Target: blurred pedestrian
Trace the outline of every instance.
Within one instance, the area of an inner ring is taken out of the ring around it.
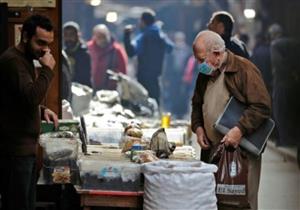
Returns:
[[[249,35],[246,33],[240,33],[236,36],[246,45],[244,46],[248,46],[250,39]]]
[[[208,29],[217,33],[222,37],[225,42],[225,45],[227,49],[228,49],[235,54],[243,57],[249,59],[249,54],[244,43],[236,37],[237,36],[232,37],[232,32],[233,28],[234,20],[233,16],[229,13],[225,11],[218,11],[213,13],[208,24],[207,25]]]
[[[256,35],[256,42],[254,47],[252,53],[250,60],[259,68],[262,74],[265,83],[270,94],[272,94],[272,71],[271,66],[270,47],[269,41],[267,38],[267,34],[260,33]]]
[[[116,89],[116,82],[109,79],[109,75],[105,72],[109,69],[117,72],[121,72],[127,75],[127,67],[128,59],[125,51],[121,44],[116,41],[112,36],[110,31],[105,24],[97,24],[93,29],[93,35],[92,39],[88,43],[88,48],[91,56],[92,66],[92,84],[94,91],[102,89],[107,89],[111,90]]]
[[[191,122],[192,130],[196,133],[198,142],[201,147],[201,160],[207,162],[210,158],[213,151],[217,148],[220,143],[224,143],[226,147],[231,147],[235,148],[239,146],[242,136],[252,133],[257,129],[262,122],[270,116],[271,112],[271,100],[260,73],[258,69],[248,60],[234,54],[229,50],[225,49],[225,44],[223,40],[217,33],[210,31],[202,31],[197,36],[193,44],[193,49],[195,57],[200,64],[198,76],[192,101],[192,107]],[[223,135],[214,128],[214,124],[219,116],[223,111],[231,95],[239,101],[247,105],[247,107],[238,123],[228,131],[226,135]],[[248,159],[248,199],[252,210],[258,209],[258,194],[261,164],[261,157],[254,157],[245,151]],[[219,206],[218,210],[227,208]]]
[[[195,58],[194,55],[191,55],[188,59],[187,63],[184,70],[183,81],[182,79],[183,85],[184,86],[185,86],[187,97],[188,104],[187,109],[187,114],[189,114],[191,110],[190,102],[192,98],[193,92],[196,82],[197,77],[199,72],[199,67],[198,62]]]
[[[191,54],[191,47],[186,44],[185,38],[185,34],[181,31],[177,31],[174,35],[174,48],[171,53],[166,55],[165,64],[163,69],[161,85],[162,85],[162,92],[161,90],[162,95],[163,103],[162,103],[164,111],[171,112],[174,117],[178,118],[182,118],[186,113],[188,104],[187,105],[188,98],[187,89],[183,82],[184,71],[188,59]]]
[[[53,121],[57,128],[58,120],[57,115],[52,111],[44,106],[40,105],[46,96],[50,83],[54,76],[53,70],[56,63],[50,50],[49,46],[54,40],[54,32],[52,23],[47,17],[39,15],[32,15],[24,21],[21,32],[21,39],[17,46],[9,47],[0,57],[0,114],[1,118],[0,123],[0,131],[1,135],[0,146],[0,181],[1,209],[6,210],[35,210],[36,178],[37,170],[36,166],[38,142],[40,131],[41,118],[48,122]],[[38,60],[42,67],[36,69],[33,60]]]
[[[76,82],[84,85],[91,86],[91,62],[87,47],[85,43],[80,37],[80,29],[79,25],[75,22],[71,21],[67,22],[63,25],[63,30],[64,50],[68,57],[70,63],[71,77],[72,82]]]
[[[291,146],[298,145],[298,149],[300,146],[299,140],[300,136],[300,129],[299,131],[300,123],[299,119],[300,113],[300,101],[298,97],[300,94],[300,65],[299,61],[300,53],[300,42],[290,37],[283,36],[283,31],[280,25],[274,24],[269,27],[269,33],[272,40],[271,43],[271,59],[273,79],[273,98],[274,116],[278,132],[279,138],[276,143],[281,146]]]
[[[268,33],[271,44],[272,42],[277,40],[283,37],[283,30],[281,26],[277,23],[273,23],[275,24],[271,24],[268,28]]]
[[[129,57],[137,56],[138,63],[137,72],[137,80],[149,91],[149,96],[157,100],[158,104],[160,98],[159,77],[162,72],[163,64],[165,53],[171,52],[173,48],[173,44],[156,23],[156,17],[155,12],[151,10],[146,10],[148,11],[143,12],[140,19],[140,33],[131,41],[131,34],[133,31],[132,27],[125,27],[124,34],[124,43],[126,51]]]

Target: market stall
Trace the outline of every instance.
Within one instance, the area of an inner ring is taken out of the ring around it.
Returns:
[[[92,100],[81,101],[83,103],[87,101],[89,105],[81,104],[86,110],[80,110],[77,106],[77,112],[82,114],[80,118],[75,116],[74,120],[61,120],[58,128],[55,132],[47,124],[43,124],[44,131],[48,132],[41,135],[40,143],[44,150],[43,169],[39,180],[39,184],[73,185],[80,200],[80,205],[86,209],[95,206],[103,206],[126,207],[142,208],[145,197],[151,195],[149,186],[149,175],[145,169],[145,165],[162,161],[169,161],[171,165],[164,166],[158,171],[163,173],[163,167],[170,167],[173,175],[180,177],[183,170],[179,167],[191,167],[192,169],[187,177],[191,176],[193,172],[201,174],[209,174],[212,178],[214,169],[205,170],[205,166],[197,159],[195,149],[191,146],[189,122],[170,120],[170,115],[167,123],[153,112],[151,116],[140,115],[123,106],[120,102],[119,95],[115,92],[99,91]],[[214,191],[214,183],[207,183],[210,190]],[[145,189],[145,177],[148,177],[146,181],[149,188]],[[215,198],[214,193],[210,193],[211,198]],[[78,94],[80,97],[87,98],[82,94]],[[175,168],[179,168],[177,176]],[[172,197],[172,193],[166,192]],[[171,188],[166,190],[175,190]]]

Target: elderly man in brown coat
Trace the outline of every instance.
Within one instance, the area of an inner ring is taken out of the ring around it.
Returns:
[[[202,31],[196,37],[193,44],[194,57],[200,62],[199,72],[192,100],[192,112],[191,116],[192,126],[192,130],[196,133],[198,142],[202,149],[201,160],[207,162],[213,150],[220,142],[224,142],[226,146],[230,146],[235,147],[239,146],[242,136],[254,132],[264,120],[270,116],[271,110],[271,100],[260,73],[256,66],[248,60],[234,54],[225,48],[225,44],[222,38],[214,32],[210,31]],[[243,114],[239,121],[225,136],[214,129],[213,125],[216,121],[218,117],[224,109],[226,104],[231,96],[233,96],[248,107]],[[261,157],[255,158],[248,154],[248,199],[252,209],[257,209],[257,197],[259,185],[261,164]]]

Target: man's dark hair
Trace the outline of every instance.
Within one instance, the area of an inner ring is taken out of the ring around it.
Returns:
[[[37,15],[33,15],[26,19],[23,24],[21,34],[21,40],[23,40],[23,36],[26,31],[27,38],[30,39],[34,36],[36,32],[36,28],[39,27],[46,30],[46,31],[50,31],[49,32],[53,30],[53,26],[49,18],[45,16],[36,14]]]
[[[152,25],[155,21],[155,17],[156,15],[154,11],[149,9],[149,10],[144,11],[141,16],[141,18],[147,26]]]
[[[232,34],[234,20],[231,14],[227,12],[223,11],[219,11],[221,12],[217,12],[213,14],[214,19],[218,22],[220,22],[224,24],[224,31],[225,29],[224,33],[226,33],[223,35],[230,37]]]

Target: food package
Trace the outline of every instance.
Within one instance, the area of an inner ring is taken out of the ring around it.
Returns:
[[[46,184],[61,183],[59,184],[69,183],[78,184],[79,180],[79,172],[77,164],[78,155],[79,149],[81,145],[80,140],[74,137],[71,137],[72,133],[64,132],[50,133],[41,135],[39,142],[43,149],[43,165],[42,176],[43,180]],[[69,135],[70,138],[65,138]]]
[[[141,138],[143,134],[142,130],[138,128],[134,127],[131,127],[133,128],[129,128],[128,131],[127,129],[125,134],[128,136],[139,138]]]
[[[143,133],[141,129],[140,124],[139,124],[135,122],[131,122],[130,124],[125,127],[124,131],[124,135],[126,135],[134,137],[141,138],[143,135]]]
[[[130,136],[124,136],[122,141],[120,143],[120,148],[122,148],[122,153],[124,153],[131,150],[133,144],[141,144],[141,138],[138,138]]]
[[[185,146],[176,147],[175,151],[174,151],[170,157],[170,159],[183,160],[195,160],[196,158],[196,153],[195,149],[191,146],[187,145],[183,145]]]
[[[129,125],[125,127],[123,137],[121,142],[120,143],[120,148],[122,148],[122,152],[124,153],[130,150],[131,150],[133,144],[137,144],[141,145],[142,141],[143,132],[142,131],[139,125],[135,123],[130,123]]]
[[[60,167],[54,167],[52,175],[53,179],[53,183],[58,184],[72,183],[71,182],[71,175],[70,168],[67,166],[62,166]]]
[[[156,157],[154,152],[150,150],[141,150],[143,151],[139,151],[134,155],[136,156],[132,157],[132,161],[138,163],[142,163],[153,162],[158,160],[160,159]]]

